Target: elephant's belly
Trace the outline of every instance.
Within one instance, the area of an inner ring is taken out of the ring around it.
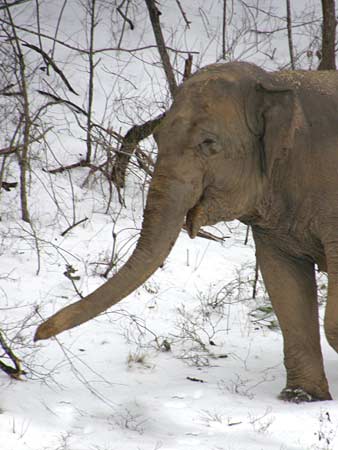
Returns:
[[[284,253],[286,253],[293,257],[308,259],[317,265],[320,271],[327,271],[327,264],[323,246],[320,240],[315,237],[309,232],[304,231],[296,233],[288,231],[284,229],[265,230],[258,227],[253,227],[256,233],[257,232],[272,243],[271,244],[279,248]]]

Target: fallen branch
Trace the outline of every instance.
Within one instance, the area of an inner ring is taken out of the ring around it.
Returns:
[[[82,167],[88,167],[89,165],[86,160],[80,160],[79,162],[71,164],[66,166],[62,166],[58,168],[47,170],[48,173],[54,174],[59,173],[63,173],[64,171],[71,170],[75,168]]]
[[[20,380],[22,375],[26,373],[23,369],[22,371],[21,363],[20,359],[16,356],[7,343],[1,330],[0,332],[0,345],[3,350],[4,351],[6,356],[11,360],[14,366],[14,367],[8,365],[1,361],[0,362],[0,369],[3,371],[12,378],[19,380]]]
[[[63,238],[66,234],[77,226],[87,221],[89,219],[86,217],[82,219],[73,224],[66,229],[66,230],[61,233],[61,235]]]

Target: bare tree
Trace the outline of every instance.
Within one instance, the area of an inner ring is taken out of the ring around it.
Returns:
[[[172,67],[165,43],[161,27],[159,18],[161,14],[155,4],[155,0],[145,0],[148,10],[153,30],[157,45],[161,58],[163,67],[167,80],[170,92],[172,97],[174,98],[177,89],[177,85]]]
[[[322,0],[323,21],[322,30],[322,43],[321,60],[317,70],[336,70],[336,56],[335,52],[336,32],[337,19],[336,17],[335,0]]]
[[[227,16],[227,0],[223,0],[223,9],[222,28],[222,57],[225,61],[226,57],[226,34]]]
[[[291,9],[290,0],[286,0],[287,21],[288,44],[290,58],[290,62],[292,70],[296,69],[295,68],[295,63],[294,50],[293,43],[292,28],[292,24]]]
[[[28,205],[27,182],[29,163],[29,155],[31,127],[32,125],[28,92],[27,85],[26,63],[21,44],[17,34],[16,29],[10,9],[7,0],[5,0],[6,10],[11,29],[11,36],[7,36],[11,45],[13,53],[17,61],[18,69],[16,72],[16,81],[19,89],[18,98],[20,99],[21,109],[19,121],[19,128],[23,128],[23,134],[22,143],[18,149],[17,153],[20,169],[20,189],[21,211],[22,220],[30,223],[30,217]]]
[[[90,164],[92,157],[93,145],[91,132],[92,128],[92,115],[94,92],[94,75],[95,71],[94,50],[94,41],[96,22],[97,21],[96,14],[96,0],[89,0],[87,6],[90,21],[89,34],[89,51],[88,55],[89,69],[89,81],[88,96],[87,113],[86,136],[86,147],[87,145],[86,163]]]

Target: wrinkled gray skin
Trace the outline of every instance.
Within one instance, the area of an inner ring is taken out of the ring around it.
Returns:
[[[168,114],[154,134],[159,152],[154,175],[149,191],[140,240],[132,256],[115,276],[86,298],[61,310],[38,328],[35,339],[45,339],[85,322],[119,301],[143,283],[163,262],[177,238],[185,219],[191,238],[195,237],[201,226],[236,219],[252,226],[258,262],[284,337],[285,364],[287,375],[286,387],[280,397],[293,401],[331,399],[324,371],[320,344],[315,273],[315,264],[329,275],[328,296],[325,319],[325,334],[331,346],[338,352],[338,72],[282,72],[268,73],[246,62],[209,66],[195,74],[182,85]]]

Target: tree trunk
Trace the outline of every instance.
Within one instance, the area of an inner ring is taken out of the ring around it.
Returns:
[[[295,66],[294,49],[293,45],[292,26],[291,9],[290,0],[286,0],[287,20],[288,43],[290,59],[291,69],[295,71]]]
[[[318,70],[336,70],[335,48],[336,32],[336,28],[337,22],[335,8],[335,0],[322,0],[323,21],[322,30],[322,55]]]
[[[157,45],[161,58],[163,66],[172,98],[174,98],[177,89],[177,85],[174,74],[169,57],[165,44],[164,38],[162,32],[159,19],[160,13],[155,4],[154,0],[145,0],[148,10]]]

